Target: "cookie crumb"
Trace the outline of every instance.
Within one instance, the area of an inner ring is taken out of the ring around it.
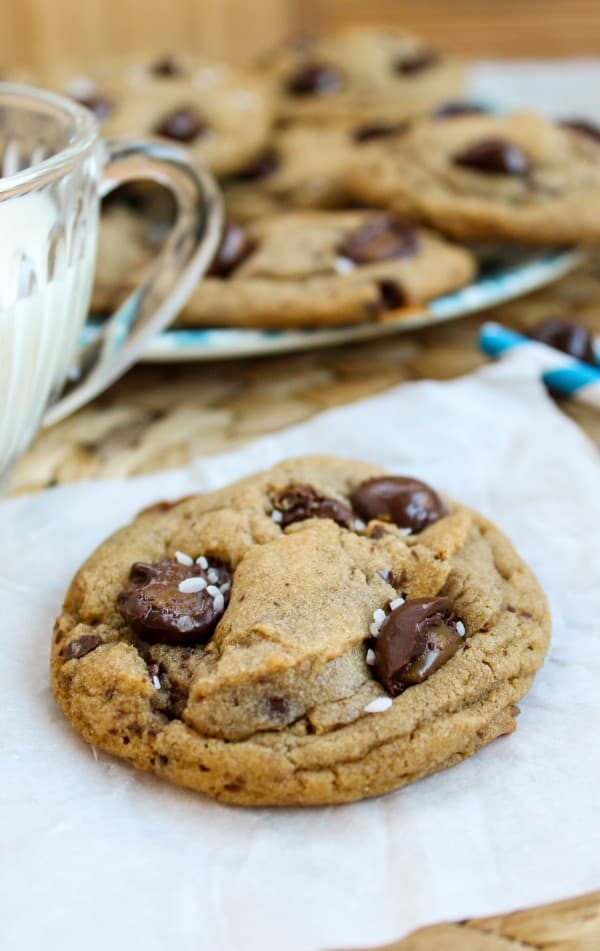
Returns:
[[[363,708],[363,713],[379,713],[387,711],[391,707],[393,702],[391,698],[387,697],[378,697]]]

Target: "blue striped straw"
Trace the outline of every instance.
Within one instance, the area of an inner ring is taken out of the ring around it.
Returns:
[[[541,373],[545,383],[557,392],[600,410],[600,365],[596,367],[583,363],[555,349],[517,333],[497,323],[487,322],[481,327],[479,335],[479,347],[488,355],[494,357],[501,356],[517,348],[528,354],[532,362]]]

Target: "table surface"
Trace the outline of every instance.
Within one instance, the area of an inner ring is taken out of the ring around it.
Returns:
[[[422,378],[449,379],[471,371],[486,361],[476,348],[476,331],[484,319],[495,319],[523,330],[547,316],[565,316],[579,321],[600,335],[600,256],[595,256],[582,268],[552,286],[480,316],[465,318],[423,330],[376,341],[302,354],[207,364],[139,365],[100,397],[65,421],[42,433],[14,470],[8,491],[13,495],[88,478],[117,478],[139,475],[184,465],[193,457],[226,451],[267,433],[301,421],[322,410],[369,396],[398,383]],[[600,447],[600,413],[565,399],[560,405]]]

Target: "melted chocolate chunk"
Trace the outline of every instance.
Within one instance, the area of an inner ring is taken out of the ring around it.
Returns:
[[[353,133],[353,140],[358,143],[363,143],[383,138],[391,137],[397,134],[407,131],[411,124],[409,120],[400,122],[387,124],[381,123],[366,124],[356,128]]]
[[[243,227],[233,222],[226,222],[221,242],[209,271],[209,276],[223,278],[229,277],[240,264],[247,258],[254,248],[254,244]]]
[[[418,249],[418,234],[412,226],[388,214],[377,214],[368,218],[366,222],[355,231],[348,235],[338,251],[339,255],[349,259],[357,264],[373,264],[402,258],[413,257]]]
[[[378,288],[380,296],[380,311],[393,311],[399,309],[407,304],[407,300],[403,290],[396,282],[389,280],[383,280],[378,282]]]
[[[154,62],[150,68],[150,72],[156,76],[168,78],[178,76],[182,73],[181,64],[172,56],[166,56]]]
[[[287,80],[286,89],[289,94],[296,96],[323,95],[331,94],[339,89],[342,83],[341,74],[334,68],[320,63],[308,63],[303,65]]]
[[[102,642],[101,638],[96,635],[91,634],[84,635],[70,642],[63,651],[64,660],[78,659],[95,650]]]
[[[354,509],[363,520],[368,521],[375,519],[392,522],[402,528],[408,528],[414,532],[419,532],[446,514],[446,510],[439,496],[430,486],[416,479],[400,476],[385,476],[367,480],[359,485],[351,495],[351,502]]]
[[[91,92],[87,95],[74,97],[78,103],[82,105],[91,111],[99,122],[105,121],[111,114],[115,108],[116,104],[113,99],[99,92]]]
[[[234,179],[238,181],[260,181],[268,178],[276,172],[279,168],[279,157],[277,153],[274,149],[266,149],[248,164],[235,173]]]
[[[559,125],[576,132],[592,140],[600,145],[600,126],[589,120],[578,118],[559,120]]]
[[[472,115],[487,114],[488,110],[482,105],[465,101],[455,100],[457,101],[447,101],[442,103],[436,108],[432,114],[433,118],[438,118],[442,119]]]
[[[187,646],[209,638],[229,602],[229,588],[222,595],[222,599],[212,596],[207,589],[213,585],[218,588],[226,583],[231,583],[232,573],[230,567],[215,559],[208,559],[209,569],[204,569],[195,563],[191,566],[182,565],[173,560],[164,560],[155,564],[135,563],[130,571],[130,585],[118,595],[118,607],[124,619],[142,639],[148,642]],[[180,590],[179,586],[182,582],[193,578],[201,579],[206,583],[202,590],[187,593]],[[212,570],[216,573],[216,580],[211,581],[207,574]]]
[[[412,685],[423,682],[449,660],[464,642],[465,634],[457,631],[458,619],[454,614],[451,600],[443,598],[423,598],[409,601],[392,611],[384,622],[375,643],[375,669],[376,676],[391,696],[396,696]]]
[[[593,366],[597,366],[593,342],[593,337],[586,328],[571,321],[559,318],[547,318],[535,326],[530,332],[529,337],[572,356],[578,360]]]
[[[176,109],[163,118],[154,129],[155,134],[181,142],[188,143],[194,142],[208,132],[208,127],[204,119],[196,109],[190,106]]]
[[[343,527],[350,527],[356,519],[352,510],[335,500],[322,497],[311,485],[290,485],[278,494],[274,501],[275,507],[282,515],[280,523],[282,530],[292,523],[312,518],[326,518],[331,519]]]
[[[526,176],[530,170],[530,163],[527,157],[521,149],[510,141],[497,138],[484,140],[469,147],[454,157],[454,164],[483,174],[506,175],[515,177]]]
[[[394,66],[395,72],[404,76],[411,76],[419,74],[429,69],[438,64],[440,60],[440,56],[437,52],[430,50],[425,50],[416,52],[397,61]]]

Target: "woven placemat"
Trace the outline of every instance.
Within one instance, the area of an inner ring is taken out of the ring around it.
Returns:
[[[422,378],[447,379],[469,372],[486,361],[476,349],[476,332],[484,317],[475,317],[458,320],[422,331],[350,346],[302,354],[218,363],[138,366],[103,395],[71,417],[41,435],[17,465],[9,485],[9,494],[28,492],[87,478],[127,477],[184,465],[194,456],[214,454],[231,449],[264,434],[301,421],[322,410],[372,395],[400,382]],[[484,319],[495,319],[524,330],[548,315],[575,318],[600,334],[600,257],[553,286],[486,314]],[[600,446],[600,414],[567,400],[560,404]]]

